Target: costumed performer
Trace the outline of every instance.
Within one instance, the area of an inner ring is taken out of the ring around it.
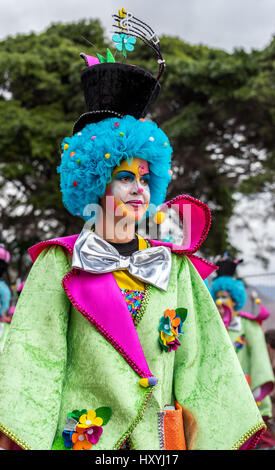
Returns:
[[[243,311],[247,296],[245,285],[241,280],[236,278],[236,271],[238,264],[243,260],[232,260],[227,253],[215,264],[218,266],[217,277],[213,279],[210,290],[219,310],[245,375],[249,384],[262,416],[266,420],[272,416],[272,409],[270,395],[274,386],[274,376],[266,344],[264,333],[261,326],[263,321],[268,317],[270,313],[265,306],[261,303],[260,299],[255,299],[256,306],[259,306],[257,315]]]
[[[275,450],[275,387],[272,391],[268,397],[271,401],[272,409],[272,417],[264,421],[266,422],[267,428],[256,448],[257,449],[271,450]],[[269,356],[271,363],[272,369],[275,374],[275,329],[269,329],[264,332]]]
[[[254,448],[265,427],[214,302],[203,281],[216,267],[195,255],[207,235],[210,225],[210,211],[205,204],[189,196],[179,196],[163,204],[171,175],[171,148],[168,138],[156,124],[144,118],[159,91],[164,64],[157,37],[147,25],[123,10],[113,17],[118,25],[113,39],[123,54],[132,49],[138,36],[157,54],[159,69],[157,78],[141,67],[115,62],[110,50],[100,59],[82,54],[87,65],[81,75],[88,111],[80,117],[74,126],[72,137],[65,138],[62,145],[63,153],[59,170],[64,204],[69,211],[87,221],[80,234],[40,242],[29,250],[33,264],[17,305],[4,352],[14,358],[11,364],[1,362],[0,413],[1,446],[7,448],[12,440],[24,449],[165,449],[225,449]],[[176,210],[184,227],[181,245],[136,236],[136,223],[142,221],[152,207],[161,207],[160,214]],[[231,389],[240,398],[232,404]]]

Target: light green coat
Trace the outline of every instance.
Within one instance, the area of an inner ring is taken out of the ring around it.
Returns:
[[[10,323],[3,322],[2,323],[0,319],[0,352],[3,350],[4,346],[8,333],[10,327]]]
[[[138,335],[151,372],[158,378],[158,384],[148,389],[139,386],[139,377],[124,359],[102,335],[70,303],[61,284],[62,278],[71,268],[71,259],[60,246],[45,248],[32,268],[18,302],[0,364],[1,377],[0,386],[0,429],[25,449],[51,449],[55,440],[61,436],[67,414],[75,409],[95,409],[102,406],[109,406],[113,409],[111,419],[105,426],[99,441],[91,450],[118,449],[128,435],[134,449],[160,449],[158,430],[158,412],[167,404],[173,404],[174,399],[192,411],[198,423],[198,434],[195,449],[228,449],[240,447],[244,441],[264,425],[223,323],[212,299],[199,274],[186,256],[172,255],[173,263],[168,290],[164,293],[153,287],[148,289],[137,328]],[[174,309],[178,307],[188,308],[188,315],[183,327],[180,346],[176,352],[165,352],[161,350],[158,341],[158,322],[166,309]],[[12,358],[8,364],[5,357]]]
[[[244,373],[250,377],[252,391],[260,387],[269,382],[274,383],[274,376],[270,360],[268,353],[264,334],[262,328],[257,321],[239,316],[240,328],[238,331],[231,330],[229,325],[228,330],[229,336],[234,346],[242,335],[245,339],[243,346],[239,349],[235,347],[237,355]],[[272,406],[270,398],[267,395],[258,406],[262,415],[272,417]]]

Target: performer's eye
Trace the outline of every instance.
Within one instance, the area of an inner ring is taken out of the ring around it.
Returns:
[[[122,182],[123,183],[128,183],[134,181],[135,175],[129,172],[123,172],[125,171],[121,172],[120,172],[115,175],[115,180],[118,180]]]
[[[149,184],[150,175],[148,174],[149,175],[145,175],[141,178],[140,179],[141,184],[145,186],[148,186]]]
[[[133,179],[128,176],[123,176],[125,177],[121,177],[120,180],[121,181],[127,183],[133,181],[131,180]]]

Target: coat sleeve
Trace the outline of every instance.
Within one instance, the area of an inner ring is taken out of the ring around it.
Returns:
[[[262,401],[265,397],[271,393],[274,385],[274,376],[270,360],[262,327],[256,322],[245,318],[246,326],[246,334],[247,346],[249,350],[250,362],[251,388],[256,401]]]
[[[24,449],[50,449],[55,435],[58,418],[67,357],[67,344],[66,339],[70,305],[62,285],[62,278],[70,269],[70,262],[66,254],[61,247],[54,246],[46,249],[39,255],[30,272],[17,305],[6,342],[0,358],[0,431],[11,439]]]
[[[187,319],[182,326],[181,346],[177,349],[175,357],[174,384],[174,393],[176,401],[192,413],[197,423],[197,435],[194,448],[201,450],[222,450],[237,449],[249,442],[248,447],[253,448],[264,430],[264,424],[242,370],[229,337],[211,296],[200,276],[186,256],[178,260],[178,307],[184,307],[188,309]]]

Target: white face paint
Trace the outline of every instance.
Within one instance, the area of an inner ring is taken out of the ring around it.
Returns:
[[[118,207],[121,213],[124,217],[128,217],[136,221],[140,220],[146,211],[150,202],[150,193],[149,180],[150,176],[148,163],[145,160],[134,158],[130,166],[125,159],[114,171],[112,177],[112,182],[108,185],[106,193],[106,198],[112,196],[113,199],[113,211],[118,212]],[[110,208],[112,205],[107,203],[106,205]]]

